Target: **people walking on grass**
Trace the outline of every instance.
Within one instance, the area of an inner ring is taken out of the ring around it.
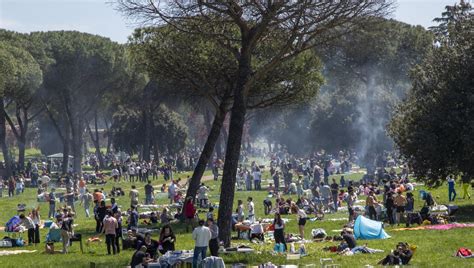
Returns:
[[[195,246],[194,251],[192,268],[197,268],[198,266],[198,261],[200,256],[202,260],[206,258],[207,249],[212,236],[210,229],[208,227],[204,226],[204,220],[200,220],[199,222],[199,226],[195,228],[192,234],[192,237],[195,242]]]
[[[103,233],[105,234],[107,249],[107,254],[110,255],[111,253],[111,248],[114,255],[117,253],[116,236],[116,230],[118,227],[117,219],[113,216],[113,214],[111,210],[107,210],[107,214],[103,221]]]
[[[447,179],[448,187],[448,194],[449,202],[455,201],[455,199],[457,195],[455,188],[455,181],[453,175],[448,175]]]

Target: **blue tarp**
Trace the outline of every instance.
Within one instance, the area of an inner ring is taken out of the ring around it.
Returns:
[[[356,220],[354,226],[354,235],[356,239],[383,239],[390,238],[390,237],[384,230],[382,224],[382,222],[375,221],[367,218],[363,216],[359,216]]]

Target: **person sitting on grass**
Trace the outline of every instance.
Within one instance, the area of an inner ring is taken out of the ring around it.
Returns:
[[[159,245],[158,241],[155,240],[151,238],[151,233],[149,232],[145,234],[144,240],[139,243],[139,247],[143,247],[144,245],[147,249],[146,252],[150,257],[151,258],[155,259],[158,255],[158,249]]]
[[[146,254],[147,248],[146,246],[142,246],[133,254],[132,259],[130,265],[132,268],[139,267],[148,267],[148,263],[151,262],[152,259]]]
[[[160,233],[159,244],[160,244],[159,248],[160,254],[164,254],[169,251],[174,251],[175,249],[175,244],[176,238],[170,226],[171,225],[165,225],[162,229]]]
[[[407,243],[398,243],[394,251],[390,254],[385,257],[385,258],[377,263],[384,266],[389,265],[408,265],[413,255],[413,252],[409,247]]]

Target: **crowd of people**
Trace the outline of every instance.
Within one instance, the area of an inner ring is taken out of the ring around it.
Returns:
[[[48,219],[55,219],[55,226],[61,230],[63,253],[67,253],[71,237],[74,237],[74,220],[78,212],[77,203],[81,206],[85,217],[95,217],[95,233],[104,235],[107,254],[120,254],[120,249],[136,248],[131,262],[132,266],[156,261],[159,255],[175,249],[176,238],[171,223],[183,220],[188,232],[192,229],[192,237],[195,242],[193,265],[197,265],[198,260],[206,258],[208,248],[212,256],[219,256],[219,227],[215,222],[213,205],[209,201],[210,188],[202,182],[195,197],[183,198],[189,182],[189,177],[184,181],[177,177],[177,168],[170,164],[157,165],[153,162],[127,160],[123,162],[112,162],[109,182],[130,182],[131,190],[127,193],[115,186],[107,193],[99,182],[103,180],[98,169],[93,173],[85,173],[81,176],[69,174],[54,181],[46,168],[38,168],[36,164],[31,164],[31,174],[39,172],[34,185],[38,186],[38,197],[49,203]],[[404,167],[397,173],[393,165],[383,166],[364,176],[361,181],[352,181],[345,177],[354,164],[355,155],[342,152],[336,157],[318,153],[306,158],[297,158],[285,152],[278,152],[268,155],[270,162],[268,167],[254,163],[240,165],[237,174],[237,189],[250,191],[245,204],[243,200],[238,200],[232,220],[234,229],[241,223],[250,226],[249,239],[264,240],[264,231],[272,230],[275,244],[282,245],[283,251],[287,251],[288,236],[285,232],[286,223],[282,215],[292,214],[296,216],[299,239],[305,240],[308,236],[305,228],[309,219],[323,219],[325,214],[338,212],[341,207],[347,207],[348,227],[362,214],[374,220],[383,220],[392,225],[403,223],[409,224],[413,222],[415,204],[414,187],[408,176],[408,168]],[[39,230],[40,221],[39,209],[34,209],[28,215],[20,214],[21,223],[28,232],[28,244],[40,243]],[[25,186],[25,178],[21,173],[4,182],[0,180],[0,195],[5,184],[10,196],[21,194]],[[157,206],[156,193],[166,194],[170,202],[160,210],[146,214],[146,220],[140,223],[143,214],[138,211],[140,206]],[[261,215],[257,215],[258,208],[251,191],[265,191],[268,195],[262,203],[264,215],[274,214],[273,220],[264,226]],[[396,252],[384,259],[381,263],[404,262],[403,256],[409,256],[406,245],[399,245]],[[161,225],[159,236],[155,240],[151,232],[139,232],[142,225]],[[357,246],[351,233],[345,230],[341,235],[347,248],[353,250]],[[447,179],[450,202],[456,199],[455,179],[450,175]],[[121,210],[114,199],[119,196],[128,197],[130,201],[126,211]],[[166,182],[160,188],[152,183],[162,174]],[[219,178],[219,163],[215,162],[212,169],[215,181]],[[434,206],[433,196],[427,195],[424,199],[427,206]],[[199,218],[199,208],[208,209],[205,218]],[[262,177],[265,170],[270,172],[270,184]],[[56,193],[57,187],[65,187],[65,193]],[[142,190],[135,186],[139,182],[145,183]],[[471,182],[463,176],[463,185]],[[466,188],[464,198],[471,198]],[[65,204],[57,209],[57,203]]]

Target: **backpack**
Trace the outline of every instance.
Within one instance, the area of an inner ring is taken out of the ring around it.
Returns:
[[[457,251],[456,256],[461,257],[468,257],[472,255],[472,251],[470,249],[466,248],[461,248]]]

